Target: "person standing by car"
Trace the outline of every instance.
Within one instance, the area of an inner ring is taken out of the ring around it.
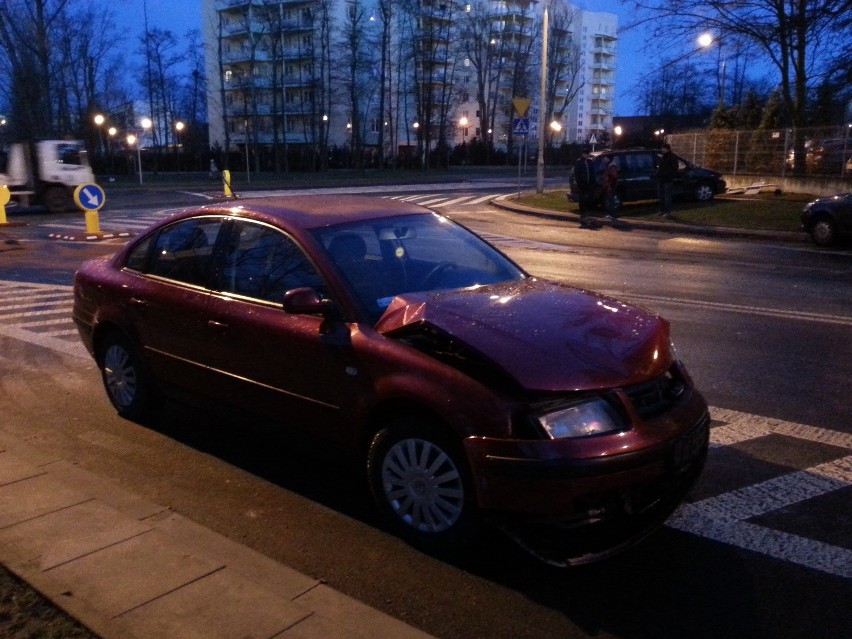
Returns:
[[[661,154],[656,174],[658,185],[658,192],[660,203],[660,208],[658,215],[662,217],[670,217],[672,209],[672,198],[673,184],[678,172],[678,159],[671,151],[671,146],[667,143],[663,143],[661,150]]]
[[[607,212],[606,219],[613,221],[616,219],[615,212],[617,208],[618,201],[617,194],[618,172],[618,167],[610,157],[604,156],[604,167],[602,183],[603,189],[603,200]]]
[[[581,219],[585,218],[589,208],[591,207],[591,202],[596,181],[595,176],[594,162],[590,155],[590,147],[584,146],[580,157],[576,162],[574,166],[574,179],[577,190],[578,208]]]

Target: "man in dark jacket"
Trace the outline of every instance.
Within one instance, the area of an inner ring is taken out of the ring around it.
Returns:
[[[667,143],[663,143],[661,150],[661,155],[657,169],[658,195],[659,193],[660,207],[659,216],[667,217],[671,215],[673,183],[678,174],[678,159],[671,151],[671,146]]]
[[[574,178],[577,190],[578,200],[578,207],[581,217],[585,217],[592,203],[592,199],[594,195],[595,179],[595,174],[594,163],[590,155],[590,148],[584,147],[581,157],[577,161],[574,166]]]

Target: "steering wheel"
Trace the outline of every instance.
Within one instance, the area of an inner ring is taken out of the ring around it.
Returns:
[[[452,270],[456,269],[456,265],[452,262],[448,261],[442,261],[434,266],[422,279],[422,285],[424,289],[430,290],[436,287],[436,285],[444,274]]]

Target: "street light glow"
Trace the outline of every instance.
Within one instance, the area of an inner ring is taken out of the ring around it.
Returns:
[[[94,121],[97,126],[101,126],[105,122],[105,118],[103,115],[99,113],[94,116]]]
[[[697,40],[698,44],[702,47],[707,47],[711,45],[714,41],[713,35],[708,32],[700,35]]]

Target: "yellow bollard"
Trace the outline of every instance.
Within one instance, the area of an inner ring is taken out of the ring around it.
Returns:
[[[4,225],[7,224],[7,218],[6,214],[5,205],[9,202],[10,198],[10,192],[7,185],[0,185],[0,225]]]
[[[74,192],[73,198],[75,203],[80,210],[84,212],[86,225],[86,233],[92,235],[100,235],[101,232],[99,224],[99,211],[105,203],[106,197],[105,193],[102,188],[95,184],[91,183],[85,183],[77,186]]]
[[[224,190],[224,197],[232,197],[232,193],[230,177],[230,171],[226,169],[222,171]]]
[[[86,210],[85,213],[86,228],[86,232],[90,234],[100,234],[99,217],[99,210]]]

